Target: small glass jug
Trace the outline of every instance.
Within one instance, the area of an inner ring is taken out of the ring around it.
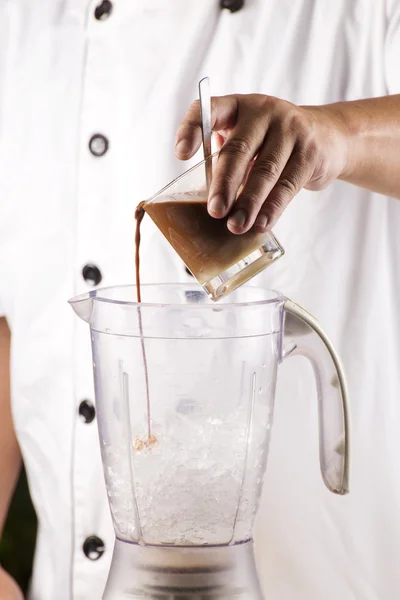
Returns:
[[[207,187],[206,170],[209,162],[215,163],[218,159],[217,153],[198,164],[176,179],[151,198],[143,203],[142,207],[179,255],[187,267],[213,301],[217,301],[256,275],[284,254],[284,250],[271,232],[257,233],[253,230],[241,235],[235,235],[227,229],[227,217],[220,219],[211,218],[207,210]]]

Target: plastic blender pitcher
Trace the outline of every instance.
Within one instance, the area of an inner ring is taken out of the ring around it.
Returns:
[[[69,301],[75,312],[90,325],[98,425],[105,479],[116,536],[113,560],[104,596],[106,600],[150,598],[217,598],[262,599],[253,556],[252,529],[260,498],[272,425],[275,387],[279,363],[300,353],[310,359],[315,374],[319,406],[321,474],[326,486],[337,495],[348,492],[349,455],[347,397],[344,374],[335,351],[314,317],[278,293],[246,284],[215,305],[195,283],[191,285],[142,285],[142,304],[136,304],[136,286],[127,286],[99,289]],[[144,357],[146,361],[150,403],[148,411]]]

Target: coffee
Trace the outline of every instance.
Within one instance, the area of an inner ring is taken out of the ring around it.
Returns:
[[[191,272],[213,300],[218,300],[264,269],[268,265],[283,254],[283,250],[271,233],[257,233],[251,230],[241,235],[236,235],[230,232],[227,226],[228,216],[222,219],[216,219],[210,216],[207,209],[207,196],[203,193],[184,193],[158,197],[154,200],[140,203],[136,210],[135,260],[136,270],[137,302],[141,303],[140,274],[140,226],[146,211]],[[148,419],[148,442],[138,441],[134,443],[137,450],[152,444],[150,412],[150,398],[148,372],[141,315],[139,305],[138,310],[143,359],[145,371]]]
[[[140,245],[141,237],[140,226],[145,214],[144,206],[145,202],[138,203],[135,213],[136,226],[135,233],[135,266],[136,282],[137,302],[140,303],[141,301],[140,272]]]
[[[264,244],[266,234],[258,234],[251,230],[243,235],[235,235],[228,230],[227,223],[228,217],[221,219],[216,219],[210,216],[207,210],[207,198],[202,195],[179,194],[174,197],[169,197],[152,202],[145,203],[143,207],[171,245],[177,252],[196,279],[203,285],[222,273]]]
[[[138,306],[139,331],[141,340],[141,348],[144,367],[146,396],[147,420],[147,440],[142,440],[137,438],[134,443],[134,451],[139,452],[146,448],[148,448],[157,443],[157,439],[151,433],[151,418],[150,399],[149,380],[147,359],[143,333],[143,326],[140,306]],[[141,240],[140,227],[141,223],[145,214],[143,201],[137,207],[135,213],[136,224],[135,239],[135,258],[136,280],[137,302],[141,304],[140,268],[140,238]]]

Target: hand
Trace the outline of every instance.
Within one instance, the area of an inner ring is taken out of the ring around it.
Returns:
[[[0,600],[23,600],[24,598],[22,592],[16,583],[13,579],[5,570],[0,567]]]
[[[320,191],[346,171],[349,135],[339,113],[332,110],[330,106],[300,107],[273,97],[254,94],[217,97],[212,98],[212,128],[224,141],[214,169],[207,210],[214,218],[222,218],[229,214],[228,227],[232,233],[243,234],[253,226],[256,231],[262,232],[273,227],[282,213],[296,194],[303,188]],[[199,102],[195,101],[191,106],[177,132],[176,139],[176,156],[184,160],[192,157],[201,145],[201,123]],[[244,186],[238,195],[239,188],[244,182]]]

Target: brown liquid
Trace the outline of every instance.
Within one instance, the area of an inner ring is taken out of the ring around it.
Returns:
[[[136,224],[135,245],[135,254],[137,301],[141,303],[140,276],[140,226],[146,211],[201,285],[206,284],[260,247],[265,243],[265,234],[258,234],[251,230],[243,235],[234,235],[227,228],[228,217],[217,219],[210,216],[207,210],[207,197],[182,194],[164,201],[142,202],[137,206],[135,213]],[[148,439],[144,441],[137,439],[134,444],[135,451],[139,451],[158,442],[151,433],[150,404],[148,369],[143,334],[143,328],[140,307],[138,307],[139,323],[146,383],[148,430]],[[274,261],[275,255],[265,256],[264,262],[259,265],[255,262],[251,267],[252,271],[251,275],[255,275],[266,266],[266,260]],[[236,279],[235,287],[248,278],[249,273],[243,272]]]
[[[265,234],[258,234],[251,230],[243,235],[234,235],[227,228],[228,217],[221,219],[216,219],[210,216],[207,210],[207,199],[203,197],[197,197],[181,195],[178,200],[170,200],[146,203],[143,208],[148,214],[172,246],[176,250],[199,283],[204,284],[250,254],[264,243]]]
[[[148,367],[143,332],[143,325],[142,321],[141,308],[138,306],[139,328],[142,353],[145,375],[146,399],[147,413],[147,440],[144,441],[137,437],[134,443],[134,450],[138,452],[150,446],[154,445],[157,441],[155,437],[151,433],[151,422],[150,399],[149,384]],[[135,239],[135,257],[136,279],[137,301],[139,304],[141,301],[140,273],[140,225],[145,214],[143,201],[137,207],[135,213],[136,224]]]
[[[136,226],[135,235],[135,262],[136,282],[137,298],[137,302],[140,303],[141,301],[140,274],[140,253],[139,251],[141,238],[140,227],[142,221],[145,214],[144,206],[144,202],[138,203],[135,213]]]

